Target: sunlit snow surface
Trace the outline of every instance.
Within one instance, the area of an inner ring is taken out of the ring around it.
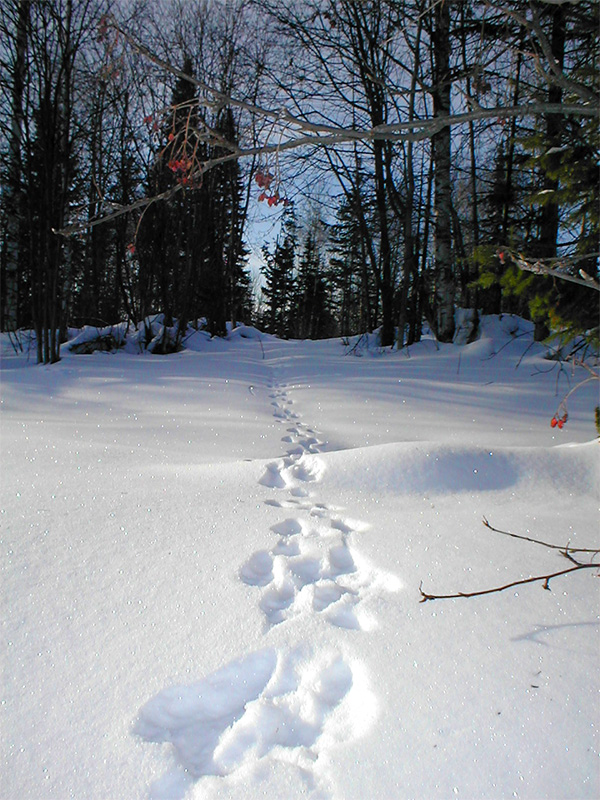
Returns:
[[[225,341],[196,336],[187,351],[166,357],[125,352],[66,356],[53,367],[38,367],[3,340],[1,428],[2,655],[2,800],[240,799],[382,800],[468,798],[597,798],[600,794],[598,747],[598,580],[595,569],[553,579],[547,592],[538,583],[483,597],[420,603],[419,589],[440,594],[488,588],[570,566],[558,552],[493,532],[481,524],[483,516],[500,529],[572,547],[598,546],[599,452],[592,421],[599,388],[591,383],[569,399],[569,421],[561,432],[548,424],[562,396],[584,376],[545,359],[525,322],[485,318],[482,339],[465,346],[439,346],[430,338],[402,353],[326,342],[285,342],[245,329]]]

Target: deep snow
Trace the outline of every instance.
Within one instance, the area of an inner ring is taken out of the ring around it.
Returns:
[[[3,344],[1,417],[2,471],[0,514],[2,550],[2,796],[5,800],[175,798],[304,798],[342,800],[421,798],[597,798],[600,794],[598,755],[598,582],[595,569],[552,580],[550,592],[535,584],[480,598],[420,602],[419,588],[441,594],[486,588],[569,566],[558,552],[497,534],[481,525],[483,515],[501,529],[577,548],[598,545],[598,448],[592,422],[599,387],[591,383],[569,399],[569,421],[561,432],[548,425],[561,397],[579,378],[545,359],[526,322],[486,317],[482,338],[467,346],[437,346],[429,337],[406,353],[382,353],[372,346],[353,355],[339,342],[285,342],[245,330],[226,341],[192,337],[189,350],[167,357],[126,352],[69,355],[52,367],[36,367]]]

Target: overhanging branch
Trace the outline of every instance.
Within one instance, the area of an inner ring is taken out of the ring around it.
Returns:
[[[242,148],[236,143],[225,141],[207,126],[195,133],[203,141],[230,152],[205,161],[190,176],[192,182],[198,182],[204,174],[214,167],[231,161],[308,148],[328,148],[350,143],[382,141],[400,141],[415,142],[430,139],[442,129],[480,120],[499,120],[532,117],[549,114],[600,118],[600,101],[594,96],[586,96],[581,103],[555,103],[537,102],[506,107],[483,108],[478,105],[462,112],[442,117],[401,120],[368,128],[354,128],[311,121],[282,107],[269,109],[219,90],[179,69],[153,52],[120,26],[113,17],[105,17],[103,25],[103,36],[111,29],[139,54],[160,68],[197,87],[204,96],[199,96],[196,101],[203,107],[217,109],[226,107],[235,108],[248,114],[255,120],[262,120],[269,129],[265,142]],[[109,212],[94,219],[74,223],[53,232],[64,236],[73,235],[105,223],[132,211],[143,209],[157,200],[167,200],[185,188],[177,184],[165,192],[150,198],[141,198],[127,205],[114,208]],[[557,277],[600,289],[596,281],[557,273]],[[267,143],[274,133],[278,140],[275,144]],[[547,269],[546,274],[555,274]]]

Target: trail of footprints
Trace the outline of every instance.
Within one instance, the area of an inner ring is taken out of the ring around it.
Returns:
[[[374,717],[376,704],[360,664],[337,648],[324,648],[315,653],[308,642],[284,652],[269,648],[230,663],[194,685],[170,687],[160,692],[141,709],[133,731],[146,741],[172,744],[175,765],[149,787],[152,800],[184,800],[189,788],[201,778],[228,776],[243,765],[259,771],[261,758],[271,753],[278,762],[291,765],[300,778],[299,793],[314,800],[330,800],[335,794],[327,773],[326,742],[349,741]],[[279,494],[264,501],[269,505],[286,510],[290,516],[270,528],[276,538],[271,549],[257,551],[239,568],[239,579],[260,591],[259,606],[265,617],[266,629],[308,615],[339,628],[356,631],[373,629],[377,621],[361,608],[371,596],[400,588],[397,578],[370,565],[353,543],[370,526],[359,521],[339,516],[338,510],[317,501],[315,490],[324,472],[324,463],[318,456],[325,444],[317,432],[300,421],[284,388],[274,384],[270,395],[275,418],[287,427],[283,439],[288,454],[268,464],[259,483]]]
[[[263,588],[259,604],[270,627],[303,613],[322,613],[328,622],[339,627],[354,629],[369,627],[366,618],[361,622],[357,614],[357,607],[363,595],[369,588],[372,577],[370,570],[358,566],[356,555],[348,545],[346,533],[337,526],[347,529],[347,523],[333,519],[327,525],[314,525],[291,517],[271,528],[279,538],[272,550],[256,552],[241,569],[240,576],[245,583]]]
[[[240,569],[240,578],[244,583],[261,588],[260,606],[269,627],[303,614],[318,613],[329,623],[340,628],[363,630],[373,628],[377,622],[359,609],[364,600],[383,589],[393,591],[398,587],[395,577],[369,566],[349,541],[351,535],[368,530],[366,523],[336,516],[335,509],[311,500],[311,485],[319,483],[325,466],[317,455],[325,444],[314,430],[305,426],[291,409],[292,404],[283,388],[275,386],[271,393],[275,418],[283,422],[293,421],[282,440],[291,446],[284,457],[268,464],[260,483],[269,488],[288,491],[288,499],[266,499],[267,504],[296,511],[299,515],[287,519],[270,528],[279,539],[269,551],[263,550],[254,553]]]

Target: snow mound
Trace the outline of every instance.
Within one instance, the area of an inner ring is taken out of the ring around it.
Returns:
[[[501,448],[489,449],[471,446],[442,445],[434,443],[404,443],[381,445],[325,454],[320,457],[326,460],[328,483],[344,488],[357,488],[365,493],[376,492],[399,494],[420,494],[431,492],[442,494],[499,491],[518,484],[543,483],[549,492],[569,493],[575,495],[592,495],[600,491],[598,444],[593,441],[586,444],[560,446],[553,448]]]

